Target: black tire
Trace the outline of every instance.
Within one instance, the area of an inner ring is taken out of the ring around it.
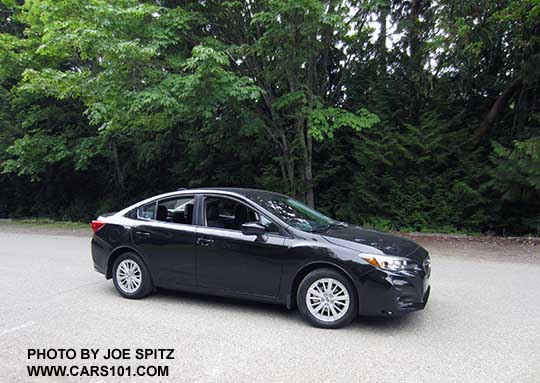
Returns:
[[[120,255],[114,262],[112,276],[115,287],[119,294],[126,298],[133,299],[139,299],[145,297],[151,293],[154,289],[150,274],[144,262],[139,255],[133,252],[127,252]],[[120,264],[127,260],[136,263],[140,270],[141,274],[141,281],[137,289],[132,292],[127,291],[121,287],[117,278],[117,271]]]
[[[343,273],[327,268],[321,268],[313,271],[306,275],[300,284],[297,293],[297,306],[305,321],[316,327],[330,329],[334,329],[343,327],[349,324],[357,317],[358,309],[358,300],[355,288],[351,281]],[[306,296],[311,285],[317,281],[326,278],[330,278],[339,282],[345,287],[349,296],[349,305],[343,316],[333,321],[324,321],[314,316],[308,309],[306,301]]]

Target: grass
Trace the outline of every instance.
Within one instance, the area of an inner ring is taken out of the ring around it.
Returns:
[[[90,224],[86,222],[59,221],[46,218],[33,218],[31,219],[17,219],[6,221],[4,222],[11,225],[18,225],[27,227],[32,228],[43,228],[56,229],[75,230],[90,229]]]
[[[470,230],[461,230],[449,225],[441,226],[431,226],[421,225],[417,227],[411,227],[403,226],[397,229],[390,220],[384,219],[375,219],[361,225],[366,228],[384,232],[418,233],[429,234],[433,234],[464,235],[477,237],[483,235],[479,232]]]
[[[0,225],[15,225],[32,229],[74,230],[90,230],[90,222],[59,221],[48,218],[28,218],[24,219],[0,220]],[[449,226],[444,226],[440,227],[421,227],[419,232],[423,234],[438,234],[461,235],[465,235],[475,237],[479,237],[483,235],[479,232],[464,230],[459,230]],[[395,229],[389,224],[382,224],[378,222],[378,224],[365,224],[363,227],[384,232],[392,232],[396,233]],[[405,234],[418,232],[415,228],[409,227],[403,227],[398,231]],[[522,236],[531,238],[538,237],[537,233],[532,233],[524,236]]]

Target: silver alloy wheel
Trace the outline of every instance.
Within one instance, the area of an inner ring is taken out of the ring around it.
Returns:
[[[348,290],[342,283],[335,279],[331,278],[321,278],[312,283],[308,289],[306,295],[306,304],[309,311],[313,316],[319,320],[326,322],[333,322],[338,320],[346,314],[350,305],[350,296]]]
[[[142,278],[142,273],[140,268],[138,264],[134,261],[130,259],[125,259],[119,264],[117,268],[116,275],[117,282],[120,288],[126,293],[132,294],[138,290],[141,284]]]

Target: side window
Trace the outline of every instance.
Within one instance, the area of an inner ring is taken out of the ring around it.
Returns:
[[[205,198],[205,210],[206,226],[210,227],[227,229],[240,231],[243,224],[247,222],[259,221],[259,214],[255,211],[246,205],[233,199],[224,197],[212,197],[210,196]]]
[[[151,220],[155,219],[156,213],[156,201],[151,203],[143,206],[137,209],[137,219],[150,220]]]
[[[187,224],[191,225],[193,222],[194,200],[194,196],[183,196],[159,201],[157,208],[156,220],[176,223]]]
[[[161,200],[141,207],[137,210],[137,216],[139,219],[152,220],[175,223],[186,224],[192,225],[193,221],[194,201],[194,196],[182,196],[178,197]]]
[[[210,227],[227,229],[240,231],[243,224],[249,222],[258,222],[266,227],[268,233],[275,234],[281,234],[278,226],[268,219],[243,203],[226,197],[205,197],[206,226]]]
[[[259,221],[266,229],[267,233],[276,234],[281,234],[281,232],[276,224],[271,221],[263,215],[260,215],[260,221]]]

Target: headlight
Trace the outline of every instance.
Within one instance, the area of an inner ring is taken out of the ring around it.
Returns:
[[[408,269],[414,269],[416,266],[416,264],[410,260],[405,258],[392,256],[380,255],[373,255],[361,254],[362,258],[374,266],[383,269],[393,271],[398,271]]]

